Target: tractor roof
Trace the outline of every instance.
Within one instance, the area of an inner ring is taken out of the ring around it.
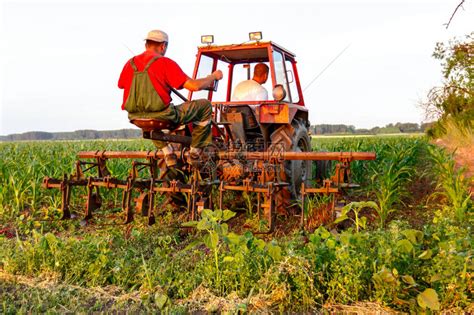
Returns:
[[[240,44],[220,45],[199,46],[198,49],[201,53],[210,57],[215,58],[231,63],[255,62],[268,61],[268,47],[275,48],[283,53],[293,59],[295,54],[275,43],[270,41],[260,41],[258,42],[248,42]]]

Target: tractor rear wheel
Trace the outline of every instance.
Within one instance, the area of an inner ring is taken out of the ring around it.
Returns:
[[[316,161],[315,166],[315,173],[314,180],[321,184],[324,180],[329,178],[332,168],[332,161],[328,160],[319,160],[321,161]]]
[[[281,190],[278,194],[276,200],[278,212],[286,214],[286,210],[290,204],[291,198],[295,199],[299,198],[300,192],[301,184],[310,180],[311,174],[311,161],[294,160],[292,161],[284,161],[282,164],[282,168],[279,173],[280,180],[287,182],[289,186]],[[311,152],[311,141],[306,127],[303,121],[299,120],[295,120],[292,124],[284,125],[280,127],[271,134],[272,147],[286,151],[297,152]]]
[[[185,183],[186,177],[184,173],[180,168],[183,162],[179,160],[177,167],[167,168],[166,167],[161,168],[160,180],[164,180],[163,185],[165,187],[169,187],[169,181],[176,180]],[[187,203],[185,195],[182,193],[176,193],[168,192],[164,194],[166,196],[165,205],[168,204],[173,208],[178,210],[187,209]],[[163,164],[165,164],[164,161],[163,159]]]

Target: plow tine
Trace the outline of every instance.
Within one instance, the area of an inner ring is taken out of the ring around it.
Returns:
[[[268,229],[265,231],[260,231],[260,230],[253,232],[256,234],[270,234],[274,232],[276,223],[275,225],[276,204],[275,195],[279,187],[274,185],[274,183],[270,182],[267,187],[266,192],[261,191],[257,191],[257,215],[259,223],[261,219],[261,211],[263,207],[264,214],[266,214],[267,225]],[[261,194],[264,194],[264,198],[265,200],[262,205],[261,200]]]
[[[68,182],[68,179],[67,175],[64,175],[63,180],[61,183],[62,202],[61,207],[62,214],[61,218],[62,220],[69,219],[71,218],[71,214],[69,209],[71,190],[71,188]]]
[[[101,207],[101,198],[98,186],[94,186],[93,183],[94,180],[91,176],[88,180],[87,191],[87,199],[84,220],[88,220],[92,218],[93,212]],[[94,192],[95,189],[95,194]]]
[[[67,174],[64,174],[62,180],[46,177],[43,180],[42,187],[46,189],[50,189],[55,188],[59,189],[61,193],[61,220],[71,219],[70,208],[69,210],[71,191],[71,183]]]
[[[122,208],[125,214],[124,224],[127,224],[133,221],[133,211],[131,208],[131,204],[132,184],[132,179],[130,176],[127,181],[127,187],[124,189],[123,193]]]
[[[154,209],[154,203],[155,193],[153,188],[154,186],[154,178],[152,178],[150,184],[150,188],[148,194],[149,198],[148,196],[148,225],[152,226],[155,222]]]
[[[303,182],[301,186],[301,192],[300,190],[301,196],[301,209],[300,216],[301,214],[300,221],[300,227],[304,232],[305,228],[305,207],[305,194],[306,196],[305,189],[305,183]]]
[[[194,182],[191,187],[191,191],[190,195],[191,205],[190,212],[191,221],[195,221],[197,217],[197,207],[196,209],[197,203],[197,199],[196,186]]]
[[[223,207],[223,199],[224,187],[223,189],[224,185],[224,181],[221,181],[219,187],[219,208],[220,210],[224,210]]]
[[[268,215],[268,224],[269,228],[267,232],[264,233],[267,234],[272,234],[275,228],[275,202],[275,198],[274,194],[275,192],[272,183],[270,183],[270,187],[269,188],[270,192],[269,201],[268,201],[270,209],[269,208]]]
[[[91,184],[92,184],[92,178],[89,178],[88,180],[87,191],[87,200],[85,212],[84,216],[84,220],[88,220],[92,218],[93,202],[92,200],[93,188]]]
[[[268,229],[267,231],[261,232],[258,234],[270,234],[274,231],[275,225],[275,203],[274,196],[275,190],[273,186],[273,183],[269,183],[268,191],[267,196],[268,200],[267,201],[264,205],[266,206],[264,207],[268,207],[267,215]]]

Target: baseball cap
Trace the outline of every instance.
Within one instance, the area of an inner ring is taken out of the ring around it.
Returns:
[[[168,42],[168,35],[164,32],[160,30],[153,30],[149,32],[145,40],[149,40],[157,42]]]

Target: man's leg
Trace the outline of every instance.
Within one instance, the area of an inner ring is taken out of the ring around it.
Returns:
[[[152,140],[153,144],[155,145],[156,149],[160,150],[161,149],[167,145],[167,143],[159,140]]]
[[[191,148],[203,148],[212,144],[211,122],[212,116],[212,104],[206,99],[200,99],[198,100],[191,101],[175,106],[176,110],[178,123],[182,124],[193,123],[192,139]]]

